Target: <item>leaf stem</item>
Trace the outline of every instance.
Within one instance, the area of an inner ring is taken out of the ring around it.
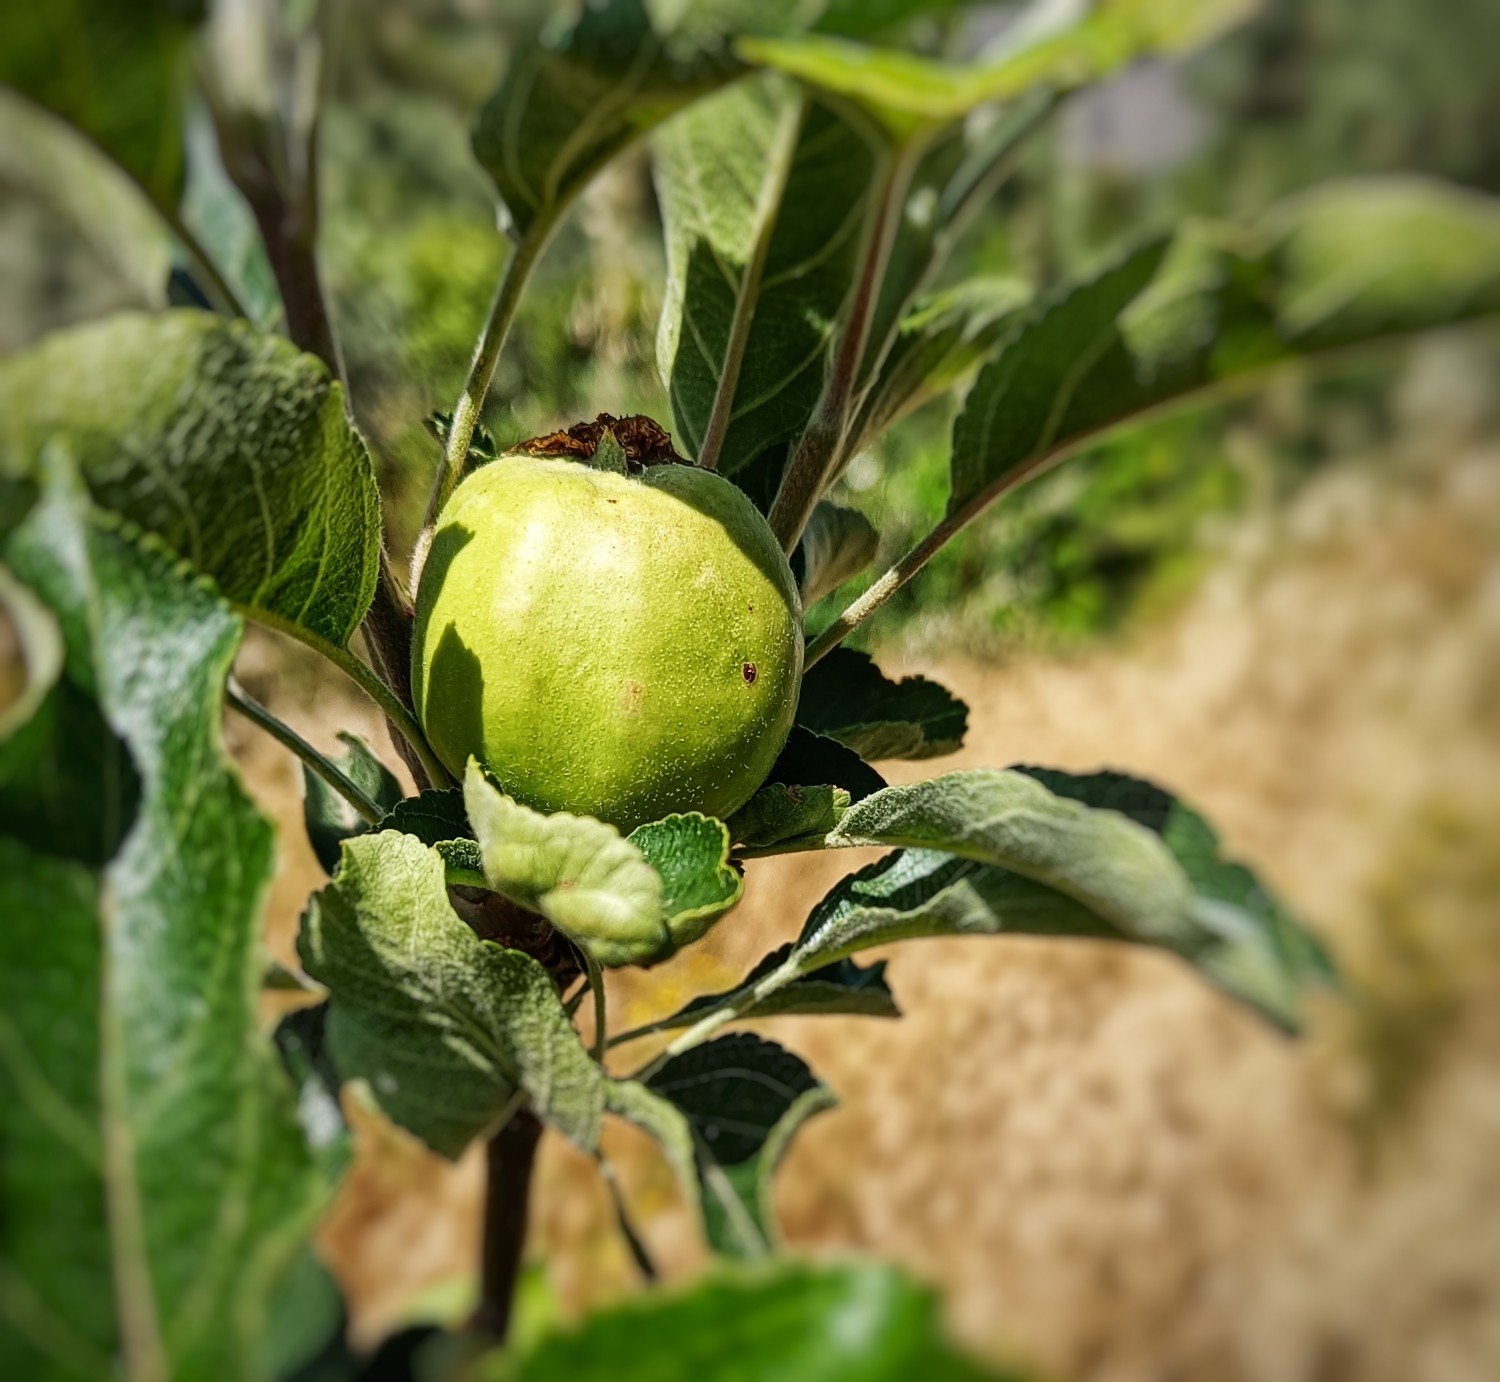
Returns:
[[[157,205],[158,211],[175,237],[207,281],[210,297],[219,299],[218,306],[229,315],[251,321],[249,312],[208,251],[185,221],[178,207]]]
[[[287,725],[252,697],[231,677],[226,684],[226,699],[239,713],[262,729],[297,756],[312,771],[348,802],[366,823],[376,825],[385,814],[378,804],[333,763]]]
[[[659,1279],[660,1273],[629,1217],[622,1190],[616,1173],[611,1163],[601,1156],[596,1163],[602,1179],[610,1192],[613,1202],[619,1227],[638,1270],[645,1281],[654,1282]]]
[[[470,366],[463,391],[455,406],[444,449],[444,453],[435,476],[423,523],[423,532],[429,532],[462,476],[470,443],[503,347],[529,276],[547,243],[556,221],[555,213],[535,222],[516,244],[505,269]]]
[[[715,470],[732,419],[735,396],[759,296],[760,286],[798,142],[811,103],[803,94],[786,106],[773,138],[756,211],[756,239],[742,275],[717,388],[697,459],[700,468]]]
[[[796,447],[767,519],[786,553],[794,551],[815,506],[835,471],[850,418],[852,396],[868,338],[871,322],[910,182],[927,138],[919,132],[885,149],[881,182],[869,209],[861,270],[837,344],[832,365],[818,407]]]
[[[262,609],[242,611],[266,626],[286,634],[325,657],[353,680],[381,710],[410,745],[434,787],[444,788],[454,786],[453,778],[432,751],[413,713],[376,671],[348,650],[302,627],[280,619]]]
[[[589,952],[579,947],[584,959],[589,985],[592,995],[595,1026],[592,1053],[597,1064],[603,1065],[608,1046],[607,1013],[606,997],[602,969]]]

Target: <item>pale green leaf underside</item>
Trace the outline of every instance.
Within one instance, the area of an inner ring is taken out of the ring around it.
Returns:
[[[13,1378],[143,1375],[257,1377],[268,1296],[310,1227],[323,1191],[295,1115],[290,1089],[259,1029],[260,907],[272,870],[273,834],[223,757],[219,739],[222,687],[242,630],[239,619],[157,547],[139,545],[86,511],[81,491],[60,458],[50,464],[43,498],[6,544],[6,560],[56,614],[68,645],[67,678],[90,694],[128,748],[140,780],[124,847],[99,872],[0,841],[0,913],[0,1139],[7,1151],[0,1163],[0,1373]],[[107,775],[93,785],[102,812],[121,784]]]
[[[879,544],[879,537],[869,519],[857,510],[820,500],[814,509],[795,556],[801,567],[799,587],[804,610],[865,569],[874,560]]]
[[[915,124],[946,125],[986,102],[1010,101],[1041,85],[1069,88],[1096,81],[1136,59],[1154,53],[1179,53],[1200,45],[1254,10],[1254,0],[1099,0],[1093,5],[1076,7],[1077,20],[1049,31],[1023,35],[986,61],[975,63],[946,62],[903,50],[872,47],[827,34],[741,39],[735,47],[746,62],[775,68],[815,86],[858,101],[898,129]]]
[[[58,437],[77,458],[94,501],[162,538],[174,552],[214,579],[223,595],[255,618],[302,628],[333,644],[344,644],[368,608],[379,567],[380,500],[367,450],[345,415],[342,390],[322,364],[281,339],[207,313],[180,309],[155,315],[123,314],[59,332],[0,365],[0,530],[19,519],[34,489],[36,460],[46,442]]]
[[[640,827],[627,839],[608,823],[567,813],[543,814],[515,802],[491,785],[472,760],[464,783],[464,800],[489,886],[511,900],[541,914],[605,966],[655,963],[696,938],[740,900],[742,877],[728,862],[730,839],[723,823],[697,813],[672,816]]]
[[[596,1147],[604,1103],[602,1076],[582,1046],[543,967],[529,956],[482,940],[451,910],[441,857],[417,838],[391,830],[345,841],[342,865],[336,879],[311,899],[298,945],[304,966],[330,992],[329,1036],[333,1058],[343,1079],[362,1079],[386,1114],[445,1156],[456,1157],[474,1137],[495,1127],[520,1091],[537,1114],[587,1151]]]
[[[1327,184],[1277,207],[1247,233],[1202,223],[1138,250],[1104,273],[1035,311],[995,360],[982,370],[954,427],[950,513],[972,512],[990,493],[1108,429],[1241,376],[1290,359],[1500,311],[1500,202],[1425,179],[1390,176]]]

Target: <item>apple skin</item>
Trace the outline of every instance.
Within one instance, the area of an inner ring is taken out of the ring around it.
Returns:
[[[514,454],[492,461],[461,482],[439,517],[421,576],[415,612],[412,673],[415,710],[439,759],[460,779],[472,754],[514,799],[537,810],[591,815],[628,831],[669,814],[695,811],[725,819],[762,784],[793,726],[802,668],[801,608],[795,581],[769,526],[744,493],[719,474],[684,464],[656,464],[629,475],[575,460]]]

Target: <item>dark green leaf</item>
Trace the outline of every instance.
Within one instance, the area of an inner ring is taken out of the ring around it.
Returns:
[[[382,830],[397,830],[414,836],[429,845],[473,837],[464,810],[462,791],[458,788],[425,790],[417,796],[406,798],[396,803],[390,814],[379,823]]]
[[[917,675],[893,682],[885,677],[867,654],[839,647],[808,670],[803,681],[797,715],[798,724],[814,732],[838,740],[867,760],[934,758],[960,748],[967,726],[967,707],[939,684]]]
[[[108,0],[74,0],[69,5],[8,4],[0,24],[0,83],[12,86],[80,129],[125,168],[160,208],[176,208],[183,175],[183,106],[192,26],[203,14],[202,0],[142,0],[127,6]]]
[[[1328,184],[1278,207],[1249,233],[1201,224],[1136,251],[1105,273],[1038,309],[996,360],[982,370],[954,427],[950,514],[975,511],[993,493],[1086,441],[1151,409],[1183,400],[1241,374],[1312,352],[1334,349],[1500,310],[1500,204],[1487,197],[1419,179],[1394,177]]]
[[[764,980],[777,976],[791,958],[792,947],[789,943],[768,954],[740,984],[728,991],[696,997],[675,1014],[643,1030],[666,1031],[689,1027],[711,1014],[733,1010],[733,1021],[784,1015],[833,1014],[894,1017],[901,1015],[885,979],[886,961],[880,961],[864,968],[844,958],[775,986],[768,984],[763,998],[757,991]]]
[[[61,676],[64,652],[60,631],[52,614],[31,591],[17,581],[6,567],[0,564],[0,626],[9,631],[5,644],[17,654],[13,662],[0,663],[0,746],[31,720]]]
[[[385,1113],[443,1155],[455,1158],[475,1136],[492,1128],[520,1092],[538,1114],[586,1150],[595,1148],[604,1104],[603,1077],[580,1043],[550,978],[537,960],[479,939],[455,914],[449,902],[441,857],[410,835],[386,830],[345,841],[341,868],[333,882],[311,898],[298,945],[306,972],[330,989],[329,1050],[343,1079],[363,1079]]]
[[[813,1266],[783,1261],[752,1268],[722,1269],[685,1290],[649,1293],[594,1315],[573,1332],[548,1335],[529,1351],[497,1353],[483,1365],[482,1377],[493,1382],[707,1382],[912,1382],[977,1382],[987,1374],[952,1351],[944,1339],[935,1298],[891,1268],[869,1264]]]
[[[767,783],[801,787],[833,785],[846,791],[853,803],[885,788],[884,779],[852,750],[835,740],[797,725],[793,728],[786,744],[767,777]]]
[[[255,1374],[269,1297],[309,1228],[324,1191],[295,1117],[290,1088],[259,1032],[260,907],[272,870],[273,835],[222,755],[219,738],[222,690],[242,624],[207,588],[184,578],[159,548],[139,545],[95,521],[58,456],[40,503],[5,545],[8,564],[56,614],[67,645],[69,685],[96,698],[105,724],[126,745],[139,773],[131,832],[101,870],[39,855],[14,838],[0,838],[0,1008],[6,1015],[8,1057],[0,1062],[0,1255],[6,1263],[0,1374],[31,1379],[125,1375],[245,1377]],[[88,785],[124,815],[120,778],[103,775]]]
[[[634,140],[674,112],[730,79],[740,69],[722,39],[712,32],[671,33],[658,29],[643,0],[605,0],[585,6],[575,22],[555,21],[537,41],[518,43],[499,87],[479,113],[474,132],[474,152],[495,183],[519,237],[550,226],[596,171]]]
[[[314,852],[326,871],[331,874],[338,867],[341,841],[371,828],[346,800],[304,765],[304,821]],[[389,813],[402,801],[404,793],[399,782],[358,735],[341,730],[338,736],[348,750],[337,765],[377,805]]]
[[[353,1145],[340,1103],[341,1080],[328,1048],[327,1033],[329,1006],[327,1001],[293,1010],[278,1023],[274,1033],[275,1044],[297,1093],[298,1115],[309,1147],[313,1150],[330,1184],[335,1185],[352,1160]]]
[[[158,535],[245,611],[276,626],[298,626],[341,646],[361,620],[373,594],[381,545],[379,499],[367,450],[345,416],[342,390],[322,364],[285,341],[203,312],[179,310],[153,315],[125,314],[54,334],[35,347],[0,364],[0,478],[30,486],[39,450],[52,437],[62,438],[77,457],[95,502]]]
[[[816,1112],[832,1107],[835,1101],[800,1058],[776,1044],[745,1032],[701,1044],[671,1059],[648,1079],[649,1086],[681,1109],[691,1125],[697,1149],[706,1227],[712,1247],[734,1255],[763,1255],[771,1241],[769,1187],[776,1165],[797,1128]]]
[[[728,90],[668,125],[654,140],[656,179],[666,227],[669,279],[657,341],[658,368],[670,391],[676,432],[691,454],[698,455],[719,385],[747,265],[765,216],[774,214],[729,423],[716,464],[722,473],[738,477],[756,461],[777,456],[803,432],[822,392],[830,337],[854,279],[875,158],[870,134],[822,105],[803,103],[783,86],[760,80]],[[785,121],[799,119],[788,169],[779,170]],[[784,189],[775,197],[777,171],[784,171]]]
[[[764,848],[809,837],[821,837],[832,831],[850,804],[850,794],[846,789],[825,785],[807,787],[770,782],[757,789],[750,800],[725,823],[733,841],[741,847]]]
[[[865,569],[876,555],[880,539],[870,521],[859,511],[821,500],[816,506],[792,559],[792,569],[797,576],[803,607],[807,608]]]

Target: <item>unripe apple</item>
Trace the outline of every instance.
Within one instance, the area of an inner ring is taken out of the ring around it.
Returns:
[[[415,708],[435,753],[460,781],[470,754],[477,758],[511,797],[537,810],[593,815],[625,831],[678,811],[728,817],[762,783],[792,728],[802,665],[801,608],[794,577],[764,518],[733,482],[690,464],[624,465],[623,451],[616,470],[585,460],[514,453],[485,465],[460,484],[438,518],[421,576],[416,607],[412,667]]]

